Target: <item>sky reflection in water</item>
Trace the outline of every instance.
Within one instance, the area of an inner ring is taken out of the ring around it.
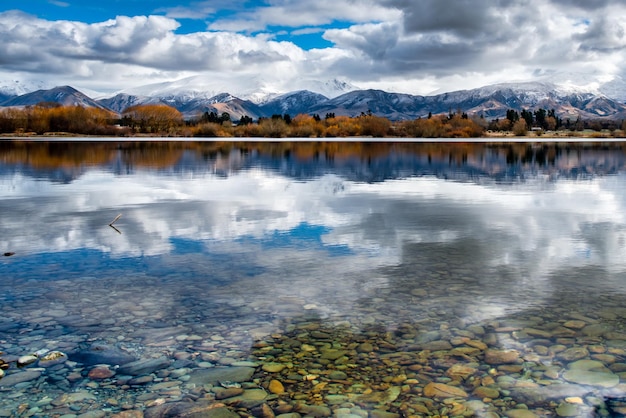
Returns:
[[[512,275],[500,306],[529,305],[522,295],[529,293],[533,305],[549,297],[553,285],[548,278],[566,267],[598,266],[611,275],[625,271],[625,199],[624,154],[617,145],[614,150],[576,146],[547,160],[517,144],[524,153],[505,147],[478,146],[453,157],[454,143],[431,149],[426,145],[377,145],[376,153],[364,148],[338,158],[327,150],[311,152],[300,145],[281,153],[234,144],[228,149],[203,153],[193,150],[169,150],[158,146],[151,151],[106,148],[110,156],[104,163],[38,167],[34,160],[5,163],[0,174],[0,249],[17,253],[13,258],[3,260],[3,274],[18,277],[27,271],[29,279],[54,280],[44,266],[68,259],[64,273],[69,277],[92,275],[106,267],[141,271],[147,258],[165,273],[170,259],[191,259],[211,265],[225,261],[248,275],[270,274],[292,267],[290,274],[300,276],[303,272],[292,260],[317,260],[317,267],[305,271],[315,277],[335,277],[325,295],[355,295],[355,282],[344,277],[360,273],[359,286],[372,279],[387,281],[377,269],[411,263],[414,249],[428,244],[450,246],[470,241],[484,269],[486,283],[498,288],[499,272],[506,270]],[[320,293],[319,281],[298,280],[298,294],[310,298]],[[607,280],[593,285],[622,291],[621,281]],[[153,155],[154,165],[146,157],[141,164],[129,164],[130,159]],[[118,214],[123,215],[115,224],[121,234],[106,225]],[[195,274],[212,275],[202,267]],[[310,301],[328,307],[328,300]],[[31,150],[45,144],[30,144]],[[296,155],[308,151],[309,157]]]

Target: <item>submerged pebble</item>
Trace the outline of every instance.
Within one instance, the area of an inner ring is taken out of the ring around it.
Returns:
[[[533,417],[556,416],[610,416],[626,410],[626,335],[623,331],[626,314],[620,290],[622,275],[589,266],[556,266],[545,279],[551,285],[538,291],[532,282],[533,268],[520,274],[508,263],[485,263],[481,254],[494,250],[457,229],[461,211],[442,212],[425,205],[405,205],[400,200],[389,203],[408,213],[426,212],[445,223],[445,232],[432,235],[428,225],[411,218],[409,235],[383,228],[363,234],[341,223],[367,203],[365,199],[338,221],[365,254],[349,254],[337,230],[299,231],[304,237],[277,234],[276,242],[254,241],[256,211],[227,210],[225,205],[197,205],[210,216],[192,218],[199,223],[222,211],[244,223],[251,237],[227,244],[210,241],[197,246],[181,239],[168,242],[166,255],[154,256],[148,251],[135,258],[112,257],[104,264],[79,265],[82,259],[29,260],[21,256],[4,264],[22,263],[23,276],[2,280],[0,331],[0,415],[88,417],[104,414],[118,418],[184,416],[289,418],[312,417],[357,418],[389,418],[430,416]],[[369,207],[364,224],[378,220],[391,225],[403,222]],[[129,235],[142,229],[137,225],[114,237],[116,245],[132,247]],[[402,241],[400,254],[388,254],[372,236],[394,243]],[[143,226],[158,236],[166,224]],[[285,247],[299,238],[305,242],[296,251]],[[384,252],[383,263],[372,267],[369,261]],[[606,288],[589,286],[599,276]],[[333,192],[332,204],[342,205]],[[181,217],[189,214],[181,204]]]

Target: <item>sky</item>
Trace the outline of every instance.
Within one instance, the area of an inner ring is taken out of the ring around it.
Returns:
[[[626,3],[622,0],[216,0],[207,1],[109,0],[102,2],[70,0],[4,0],[0,5],[0,80],[40,81],[53,85],[69,84],[78,88],[105,92],[196,76],[219,79],[225,84],[254,81],[271,85],[288,84],[284,80],[341,80],[362,88],[378,88],[389,91],[422,94],[472,88],[500,82],[534,80],[560,74],[580,85],[608,82],[618,77],[626,78]]]

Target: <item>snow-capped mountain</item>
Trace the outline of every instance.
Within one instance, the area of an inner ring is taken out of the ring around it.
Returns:
[[[132,106],[138,105],[155,104],[162,104],[172,106],[178,109],[186,119],[192,119],[200,117],[205,112],[214,112],[220,115],[225,112],[229,113],[232,117],[238,119],[244,115],[254,118],[262,117],[264,113],[256,104],[250,101],[238,98],[228,93],[222,93],[208,98],[201,95],[194,97],[185,99],[184,97],[156,97],[131,95],[124,93],[120,93],[115,96],[107,99],[99,99],[98,103],[118,113],[122,113],[126,109]]]
[[[432,113],[439,113],[460,110],[470,114],[480,114],[489,118],[504,117],[508,108],[517,110],[542,108],[547,109],[555,109],[560,116],[575,118],[579,115],[584,118],[594,118],[607,116],[606,112],[595,113],[593,107],[585,107],[590,101],[599,96],[599,93],[586,92],[583,88],[569,88],[548,82],[527,82],[525,83],[506,83],[491,85],[476,89],[458,91],[426,97],[423,105],[429,108]],[[620,111],[616,105],[616,113]]]
[[[622,103],[626,103],[626,81],[621,77],[615,77],[610,81],[603,83],[599,88],[599,92],[606,96],[616,100]]]
[[[619,118],[626,114],[626,105],[618,102],[600,94],[596,94],[579,89],[567,88],[546,82],[534,82],[530,83],[511,83],[492,85],[477,89],[457,91],[430,96],[418,96],[385,92],[378,90],[369,90],[352,92],[321,103],[309,110],[317,114],[332,113],[339,115],[356,116],[368,112],[394,120],[422,117],[432,114],[444,114],[460,110],[471,115],[480,115],[489,119],[505,117],[507,109],[521,110],[543,108],[549,110],[554,109],[560,117],[576,119]]]
[[[41,81],[37,82],[30,81],[12,80],[0,80],[0,103],[15,97],[19,96],[39,90],[47,89],[52,87]]]
[[[209,76],[202,75],[184,78],[177,81],[152,84],[126,89],[120,92],[128,95],[150,97],[157,97],[165,101],[188,101],[196,99],[208,99],[227,92],[234,96],[243,100],[248,100],[256,104],[264,104],[283,94],[299,90],[308,90],[331,98],[358,89],[352,84],[338,80],[287,80],[280,83],[266,81],[257,76],[239,77],[236,81],[227,75]]]
[[[167,104],[158,98],[143,96],[137,96],[121,93],[112,97],[96,100],[99,104],[118,113],[122,113],[127,108],[138,105],[151,104]]]
[[[354,90],[337,94],[342,89],[353,89],[351,85],[334,80],[329,82],[307,81],[318,90],[296,90],[281,94],[268,92],[269,87],[264,90],[248,90],[243,96],[233,92],[223,92],[230,86],[219,86],[200,78],[194,77],[176,82],[139,87],[133,90],[136,94],[120,93],[112,97],[96,101],[68,86],[33,92],[0,102],[1,106],[17,106],[32,105],[45,101],[71,105],[91,106],[107,108],[119,113],[130,106],[142,104],[166,104],[177,108],[188,119],[196,118],[205,112],[229,113],[232,119],[248,116],[254,119],[280,114],[296,115],[300,113],[324,115],[331,112],[336,115],[357,116],[367,112],[394,120],[413,119],[431,114],[443,114],[459,111],[472,115],[479,115],[489,119],[505,117],[507,110],[533,110],[539,108],[556,111],[557,115],[565,119],[626,119],[626,105],[603,94],[593,86],[581,87],[565,82],[559,84],[548,81],[497,84],[470,90],[463,90],[428,96],[421,96],[373,90]],[[210,85],[223,90],[205,90]],[[331,91],[331,95],[320,94],[320,90]],[[615,81],[614,92],[619,86],[619,80]],[[237,89],[251,88],[251,84]]]
[[[244,115],[254,118],[276,114],[290,114],[307,113],[309,108],[321,102],[356,89],[355,85],[339,80],[308,80],[286,81],[279,85],[265,81],[257,76],[243,77],[235,83],[226,76],[209,77],[205,76],[194,76],[171,82],[145,85],[125,90],[112,97],[98,100],[99,102],[117,112],[121,112],[130,105],[163,103],[176,107],[189,119],[205,112],[228,113],[234,118],[239,118]]]
[[[247,116],[256,119],[265,115],[258,105],[248,100],[243,100],[227,93],[223,93],[208,99],[198,98],[191,100],[178,108],[183,114],[186,119],[190,119],[197,118],[206,112],[213,112],[219,115],[227,112],[233,120],[238,120],[243,116]]]
[[[429,114],[427,109],[423,115],[425,97],[421,96],[415,96],[406,94],[390,93],[379,90],[363,90],[361,91],[353,91],[319,104],[311,109],[312,112],[322,115],[329,113],[333,113],[337,115],[356,116],[365,113],[372,113],[379,116],[383,116],[393,120],[411,119]]]
[[[352,84],[347,82],[335,79],[323,81],[317,80],[298,80],[297,83],[292,83],[288,91],[307,91],[319,94],[328,98],[334,98],[349,92],[359,90],[359,88]]]
[[[555,109],[557,114],[564,118],[577,118],[592,119],[616,116],[626,110],[626,105],[603,95],[598,91],[594,91],[592,87],[584,88],[572,85],[560,84],[549,82],[528,82],[524,83],[507,83],[492,85],[472,90],[448,93],[439,96],[445,105],[458,104],[463,111],[472,114],[482,114],[488,118],[502,117],[508,108],[517,110],[542,108],[547,109]]]
[[[42,81],[33,81],[11,80],[0,80],[0,94],[2,94],[11,97],[19,96],[25,94],[38,90],[42,90],[51,88],[52,86],[48,85]]]
[[[537,80],[557,85],[564,91],[600,94],[622,103],[626,103],[626,80],[618,75],[608,78],[602,75],[561,71],[540,76]]]
[[[57,103],[64,106],[80,106],[88,108],[92,107],[97,108],[106,109],[105,107],[81,92],[70,86],[60,86],[45,90],[39,90],[14,97],[2,102],[2,106],[8,107],[29,106],[36,105],[40,103]]]
[[[295,115],[303,113],[309,113],[309,111],[324,102],[328,101],[328,97],[321,94],[312,92],[307,90],[301,90],[299,91],[291,92],[277,97],[262,105],[262,110],[266,115],[283,114]]]

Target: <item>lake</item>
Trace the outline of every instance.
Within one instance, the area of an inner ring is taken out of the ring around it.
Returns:
[[[377,142],[304,142],[82,141],[77,139],[57,142],[0,141],[0,339],[0,416],[74,417],[163,417],[167,416],[391,418],[429,416],[499,417],[588,416],[626,416],[626,143],[533,143]]]

